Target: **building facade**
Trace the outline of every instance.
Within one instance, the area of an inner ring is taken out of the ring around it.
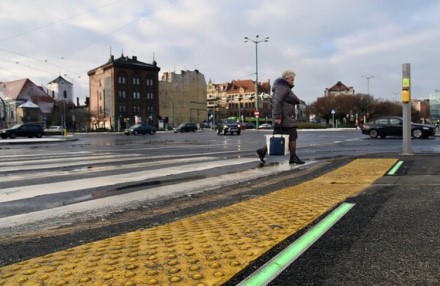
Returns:
[[[65,79],[61,76],[58,76],[57,78],[47,84],[48,93],[54,100],[59,101],[64,100],[68,102],[73,102],[73,84]]]
[[[171,128],[175,127],[181,123],[192,122],[198,124],[208,119],[206,93],[207,87],[204,75],[197,70],[192,71],[183,71],[179,74],[174,72],[164,72],[159,83],[159,102],[161,118],[164,120],[165,128]]]
[[[440,89],[438,89],[429,95],[430,115],[432,122],[439,122],[440,120]]]
[[[242,122],[256,122],[255,112],[257,111],[255,84],[255,81],[251,80],[234,80],[229,83],[214,83],[210,80],[207,86],[207,106],[210,117],[216,123],[219,119],[233,117]],[[271,99],[270,93],[271,87],[269,80],[265,82],[259,82],[258,89],[259,93],[258,98],[259,102],[258,109],[260,121],[265,122],[271,121],[272,114]]]
[[[151,64],[138,61],[136,55],[131,58],[123,55],[116,60],[112,54],[107,63],[88,72],[89,80],[89,108],[91,125],[89,129],[94,130],[103,129],[120,131],[129,126],[139,123],[148,123],[158,127],[159,117],[159,87],[158,76],[160,69],[155,61]]]
[[[326,88],[324,92],[325,92],[325,96],[333,95],[337,96],[338,95],[354,95],[355,93],[353,87],[348,87],[340,81],[338,81],[335,85],[330,88]]]
[[[420,120],[420,122],[429,122],[431,121],[430,108],[430,100],[428,99],[412,99],[411,102],[412,107],[420,113],[420,118],[417,120]]]
[[[48,116],[51,112],[55,102],[44,90],[42,87],[35,84],[27,78],[18,80],[6,82],[0,82],[0,124],[1,128],[10,127],[18,123],[31,122],[38,122],[45,126]]]

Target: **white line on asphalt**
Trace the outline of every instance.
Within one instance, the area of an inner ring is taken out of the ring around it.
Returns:
[[[242,164],[250,162],[255,162],[255,158],[239,158],[220,161],[191,164],[185,165],[184,167],[180,166],[168,167],[159,169],[135,172],[124,174],[106,176],[65,181],[53,183],[6,188],[0,190],[0,202],[4,202],[11,201],[49,194],[60,193],[75,191],[106,186],[112,186],[123,183],[131,183],[138,182],[149,179],[198,171],[205,170],[218,167],[222,167]]]
[[[65,176],[77,175],[81,173],[91,174],[93,173],[106,171],[121,170],[131,168],[140,168],[154,166],[159,166],[168,164],[173,163],[183,163],[212,160],[216,157],[195,157],[193,158],[184,158],[168,160],[155,161],[151,161],[139,163],[125,163],[118,158],[111,161],[115,161],[120,165],[99,166],[95,166],[92,168],[83,167],[85,168],[77,168],[72,170],[66,171],[57,169],[49,171],[44,172],[32,173],[21,173],[17,175],[11,175],[5,176],[1,178],[1,182],[19,181],[25,179],[29,180],[35,178],[51,178]],[[100,161],[92,161],[87,164],[92,165],[98,162],[103,163]]]

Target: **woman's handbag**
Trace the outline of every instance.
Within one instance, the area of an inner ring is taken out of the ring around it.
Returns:
[[[276,137],[273,135],[269,138],[269,142],[268,147],[269,155],[285,155],[285,151],[286,141],[282,134],[279,134],[282,136]]]
[[[266,135],[266,143],[269,155],[285,155],[289,153],[289,148],[287,143],[288,141],[289,136],[288,134],[273,134],[271,135]],[[281,128],[281,133],[282,133],[282,129]]]

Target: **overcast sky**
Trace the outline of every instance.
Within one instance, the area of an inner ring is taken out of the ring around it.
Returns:
[[[211,79],[215,83],[229,82],[234,79],[255,79],[255,43],[243,41],[245,36],[255,40],[257,34],[262,38],[269,37],[269,41],[258,44],[259,81],[270,79],[272,83],[286,69],[293,69],[297,74],[294,92],[308,103],[313,102],[338,81],[353,87],[356,93],[369,93],[378,99],[400,100],[402,76],[402,64],[411,63],[412,98],[426,98],[440,87],[439,69],[440,65],[440,1],[428,0],[255,0],[85,0],[1,0],[0,5],[0,82],[28,78],[37,84],[45,86],[59,75],[73,82],[75,97],[80,97],[81,103],[88,94],[88,71],[107,62],[111,53],[118,57],[122,54],[129,57],[137,56],[140,61],[150,63],[155,59],[162,72],[198,69],[204,75],[207,82]]]

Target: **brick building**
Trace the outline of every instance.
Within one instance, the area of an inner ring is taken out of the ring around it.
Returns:
[[[151,64],[138,61],[136,55],[131,58],[123,55],[116,60],[112,54],[107,63],[88,72],[89,80],[89,86],[91,126],[91,130],[103,129],[120,131],[129,126],[139,123],[148,123],[158,127],[159,115],[159,87],[158,76],[160,69],[155,61]]]

